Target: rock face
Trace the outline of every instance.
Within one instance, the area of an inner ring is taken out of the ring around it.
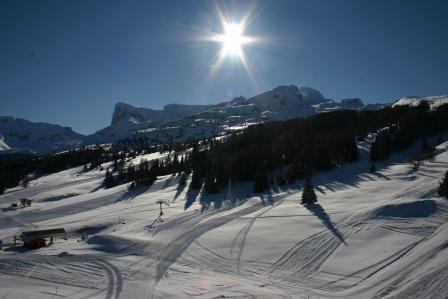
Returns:
[[[193,105],[169,104],[164,106],[163,110],[158,110],[133,106],[125,103],[120,102],[116,104],[113,114],[111,125],[116,124],[124,120],[136,123],[146,122],[153,123],[163,123],[176,120],[187,116],[205,111],[214,105]]]
[[[321,92],[308,87],[297,88],[299,87],[292,85],[290,86],[280,86],[264,93],[248,99],[247,102],[254,105],[261,110],[264,115],[276,120],[283,120],[296,117],[305,117],[316,113],[317,112],[312,106],[329,100],[324,98],[320,93]]]
[[[5,116],[0,118],[0,150],[5,151],[12,151],[38,153],[42,153],[65,150],[81,145],[86,137],[75,132],[71,128],[45,123],[36,123],[23,119]]]

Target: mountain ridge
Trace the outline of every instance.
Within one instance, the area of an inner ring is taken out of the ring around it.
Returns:
[[[123,102],[118,102],[115,106],[110,125],[91,134],[85,135],[79,134],[68,127],[40,122],[34,122],[10,116],[0,116],[0,153],[19,152],[42,153],[55,152],[70,149],[84,145],[103,143],[115,143],[124,139],[144,139],[151,144],[177,142],[190,138],[206,138],[242,128],[249,125],[269,121],[281,121],[298,117],[306,117],[319,113],[343,109],[356,110],[375,110],[390,106],[409,105],[414,106],[419,104],[422,100],[428,101],[432,109],[448,102],[448,95],[423,97],[411,96],[400,99],[392,103],[370,104],[364,104],[360,98],[346,98],[338,102],[325,97],[317,90],[310,87],[298,87],[294,85],[282,85],[248,98],[240,96],[231,100],[209,105],[167,104],[161,109],[154,109],[134,106]]]

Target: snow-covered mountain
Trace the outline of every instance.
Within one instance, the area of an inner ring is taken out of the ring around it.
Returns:
[[[399,106],[407,105],[412,106],[417,106],[423,101],[427,101],[431,108],[432,109],[434,109],[444,104],[448,104],[448,95],[443,95],[439,96],[431,96],[425,97],[411,96],[403,98],[397,101],[392,104],[392,107]]]
[[[365,105],[360,98],[346,99],[339,102],[326,98],[317,90],[309,87],[298,87],[294,85],[280,86],[250,98],[237,97],[230,101],[212,105],[190,105],[170,104],[159,110],[137,107],[121,102],[116,105],[112,118],[111,125],[86,138],[92,143],[101,143],[114,142],[126,138],[137,138],[144,137],[159,142],[169,142],[178,141],[191,137],[202,138],[251,124],[269,121],[285,120],[298,117],[305,117],[319,113],[342,109],[371,110],[380,109],[388,104],[373,104]]]
[[[338,102],[323,96],[318,90],[308,87],[298,87],[294,85],[280,86],[249,98],[237,97],[232,100],[213,105],[200,105],[168,104],[161,110],[137,107],[121,102],[117,103],[112,116],[111,125],[87,136],[75,133],[71,129],[55,125],[36,123],[10,117],[0,117],[0,151],[9,151],[13,150],[39,152],[50,152],[75,147],[81,144],[114,143],[124,139],[139,139],[143,138],[153,144],[182,141],[188,138],[204,138],[242,128],[252,124],[263,122],[285,120],[298,117],[306,117],[320,113],[343,109],[358,110],[378,110],[390,104],[364,104],[360,98],[352,98],[344,99]],[[417,105],[423,100],[428,101],[432,108],[448,102],[448,95],[425,97],[406,97],[395,102],[392,106],[403,105]]]
[[[51,152],[64,150],[76,147],[80,145],[84,142],[85,136],[74,132],[71,128],[47,123],[36,123],[23,119],[5,116],[0,118],[0,151],[6,151],[38,153]]]
[[[170,104],[165,106],[163,110],[159,110],[137,107],[121,102],[116,104],[112,118],[111,126],[119,124],[118,128],[123,128],[123,120],[129,123],[138,124],[145,123],[146,125],[157,126],[166,123],[179,120],[194,115],[198,118],[231,117],[244,115],[250,117],[262,117],[273,120],[283,120],[298,117],[304,117],[329,110],[342,109],[363,109],[367,107],[359,98],[345,99],[339,103],[324,97],[318,90],[308,87],[298,87],[294,85],[288,86],[279,86],[271,90],[247,99],[243,97],[237,97],[230,101],[220,103],[216,105],[192,105]],[[383,104],[374,107],[383,107]],[[373,106],[369,106],[371,110]]]
[[[11,148],[4,142],[4,138],[2,135],[0,138],[0,151],[8,150]]]

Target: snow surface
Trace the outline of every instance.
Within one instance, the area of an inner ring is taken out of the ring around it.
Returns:
[[[220,194],[209,195],[179,187],[177,176],[160,177],[153,186],[130,191],[123,185],[106,190],[101,186],[106,170],[83,172],[81,166],[34,180],[27,189],[16,187],[0,197],[0,238],[4,243],[4,250],[0,252],[0,298],[105,298],[225,298],[230,297],[287,298],[446,298],[448,274],[448,201],[435,196],[435,191],[448,166],[448,142],[438,146],[434,160],[426,161],[416,172],[408,161],[413,149],[394,156],[386,163],[377,164],[378,173],[369,175],[368,142],[359,143],[361,161],[317,175],[313,179],[318,197],[318,205],[300,206],[301,182],[281,188],[275,188],[266,194],[251,194],[251,184],[236,184]],[[54,245],[31,251],[12,246],[12,236],[37,227],[41,229],[63,227],[69,232],[68,240],[58,239]],[[219,208],[213,206],[201,213],[199,202],[204,196],[223,201]],[[33,206],[11,210],[7,207],[23,197],[34,198]],[[80,242],[79,228],[90,227],[89,240]],[[159,208],[156,202],[161,199],[170,203],[163,208],[165,216],[158,218]],[[147,159],[160,158],[160,153],[143,157]],[[185,211],[186,200],[195,202]],[[137,157],[132,163],[139,163],[142,157]]]

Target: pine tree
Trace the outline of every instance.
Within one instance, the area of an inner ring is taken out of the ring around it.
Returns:
[[[201,172],[199,168],[197,168],[193,170],[193,173],[190,185],[191,189],[201,189],[202,185],[202,181]]]
[[[255,172],[253,191],[254,189],[254,192],[258,193],[266,191],[269,187],[269,180],[268,175],[266,171],[265,167],[261,166],[262,167],[259,167],[256,173]]]
[[[217,168],[218,166],[216,177],[216,181],[217,185],[221,188],[223,188],[227,187],[230,180],[230,174],[229,170],[228,165],[224,163],[223,164],[222,160],[220,164],[219,162]]]
[[[115,180],[113,176],[112,171],[111,173],[108,169],[106,172],[104,183],[106,187],[106,188],[110,188],[115,186]]]
[[[345,145],[344,158],[345,162],[353,162],[358,160],[358,150],[356,142],[356,140],[353,136],[346,141]]]
[[[317,152],[318,153],[317,158],[317,168],[322,171],[326,171],[331,169],[332,167],[332,163],[330,153],[328,149],[328,147],[324,146],[322,147],[320,147]]]
[[[448,171],[447,171],[444,178],[440,183],[440,185],[438,191],[439,196],[440,196],[444,197],[448,199]]]
[[[136,176],[136,174],[135,167],[131,164],[127,169],[127,181],[130,182],[135,180]]]
[[[282,171],[278,173],[275,178],[275,181],[278,186],[284,186],[286,184],[286,180],[284,171]]]
[[[204,183],[204,189],[207,193],[211,193],[210,194],[219,192],[218,185],[217,187],[215,175],[213,170],[211,168],[210,171],[207,172],[205,176]]]
[[[204,180],[204,190],[208,193],[215,193],[219,192],[219,189],[217,183],[217,166],[216,160],[210,157],[210,159],[207,163],[206,169],[207,169]]]
[[[309,176],[307,176],[305,180],[305,182],[302,194],[302,204],[305,205],[313,204],[317,202],[317,197],[315,193],[314,188],[311,182],[311,177]]]
[[[380,132],[379,132],[375,140],[372,144],[371,146],[370,157],[372,162],[375,162],[388,159],[390,157],[391,153],[391,149],[392,145],[390,135],[388,131],[382,131]]]
[[[426,138],[425,137],[422,141],[420,149],[420,153],[424,154],[429,153],[435,149],[430,145],[429,145]]]
[[[187,174],[186,176],[185,172],[182,172],[180,175],[179,181],[179,185],[182,187],[185,187],[187,183]]]

